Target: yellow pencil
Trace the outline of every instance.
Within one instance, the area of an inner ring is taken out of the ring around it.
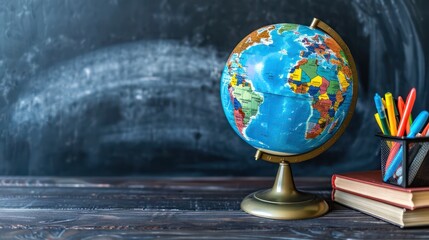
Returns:
[[[387,109],[386,102],[384,98],[380,98],[382,99],[382,103],[383,103],[385,109]]]
[[[381,131],[385,136],[386,134],[385,130],[384,132],[383,129],[380,118],[378,113],[375,113],[374,116],[379,127]],[[391,143],[390,141],[386,141],[387,144],[390,149],[391,147]]]
[[[386,102],[384,98],[381,98],[384,108],[387,110]],[[386,121],[387,125],[389,128],[390,129],[389,125],[390,126],[388,119],[388,117],[386,117]]]
[[[375,113],[374,116],[379,127],[383,134],[385,134],[385,132],[384,132],[382,127],[380,117],[379,119],[379,114],[377,113]]]
[[[385,96],[386,104],[389,122],[390,135],[395,136],[397,135],[397,124],[395,115],[393,98],[392,94],[389,92],[385,94]]]

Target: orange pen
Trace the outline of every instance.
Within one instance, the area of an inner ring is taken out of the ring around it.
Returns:
[[[405,105],[403,100],[401,96],[398,96],[397,105],[400,116],[400,118],[402,118],[404,109],[404,105]]]
[[[400,118],[402,119],[403,117],[405,105],[403,98],[400,96],[398,96],[397,104],[399,113],[400,113]],[[410,130],[410,123],[408,123],[406,127],[406,134],[408,134]]]

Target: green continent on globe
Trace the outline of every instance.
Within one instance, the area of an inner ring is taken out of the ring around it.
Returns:
[[[299,25],[295,24],[282,24],[280,28],[278,29],[278,33],[281,34],[284,32],[291,31],[296,31]]]
[[[325,129],[329,124],[333,122],[329,130],[333,130],[338,121],[334,121],[335,117],[335,113],[344,101],[346,92],[352,80],[352,74],[344,53],[340,47],[333,39],[317,35],[312,37],[303,37],[302,42],[306,49],[301,52],[301,58],[289,72],[288,83],[293,92],[299,94],[309,94],[312,98],[312,108],[318,112],[318,116],[316,121],[309,121],[307,124],[306,139],[312,139],[318,137]],[[328,62],[333,66],[337,66],[337,71],[333,71],[322,65],[323,61]]]
[[[230,96],[232,101],[234,105],[234,116],[237,127],[241,134],[245,135],[244,134],[243,130],[249,125],[251,118],[257,115],[259,107],[263,101],[263,97],[257,93],[253,91],[251,83],[247,82],[241,75],[233,74],[230,81],[229,88]]]

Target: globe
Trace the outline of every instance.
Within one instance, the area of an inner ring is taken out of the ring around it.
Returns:
[[[327,149],[338,139],[350,121],[357,99],[357,73],[353,58],[348,47],[337,33],[325,23],[314,17],[310,27],[285,23],[266,26],[254,31],[247,36],[234,48],[225,65],[221,79],[220,90],[222,105],[227,119],[234,130],[245,142],[258,149],[255,158],[272,162],[279,163],[279,168],[272,188],[252,193],[245,197],[241,203],[242,210],[253,215],[267,218],[288,220],[318,217],[326,213],[330,209],[326,201],[314,195],[298,191],[295,187],[289,163],[309,160]]]
[[[335,39],[321,30],[302,25],[282,23],[263,27],[254,31],[247,36],[234,48],[227,61],[222,73],[220,91],[223,109],[228,121],[236,133],[246,142],[252,146],[263,151],[279,155],[301,155],[322,147],[335,136],[339,135],[339,131],[351,113],[350,109],[355,103],[356,87],[354,83],[354,69],[345,51]]]

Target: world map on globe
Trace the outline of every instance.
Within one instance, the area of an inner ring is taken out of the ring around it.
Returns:
[[[331,138],[338,130],[348,113],[352,99],[353,89],[353,74],[347,58],[343,50],[333,38],[320,30],[297,24],[275,24],[258,29],[247,36],[236,46],[226,63],[221,79],[221,99],[223,108],[228,121],[237,134],[253,147],[292,155],[305,153],[320,146]]]

